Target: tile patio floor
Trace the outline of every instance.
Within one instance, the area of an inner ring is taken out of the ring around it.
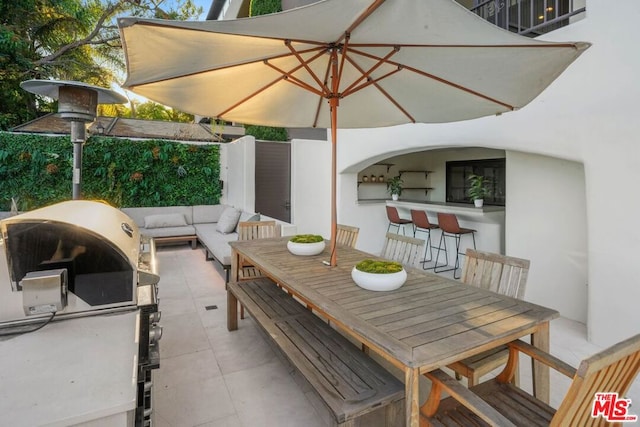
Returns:
[[[226,293],[222,273],[212,261],[205,261],[204,253],[200,248],[193,250],[185,246],[158,247],[159,268],[161,277],[159,288],[160,308],[162,312],[161,367],[154,374],[154,410],[156,427],[257,427],[319,427],[327,425],[327,414],[313,393],[307,389],[291,370],[275,353],[249,317],[241,321],[239,330],[231,333],[226,330]],[[551,323],[551,352],[575,367],[581,360],[600,349],[586,341],[584,325],[560,317]],[[552,391],[551,405],[557,408],[570,381],[552,371],[551,383]],[[636,380],[628,396],[634,404],[631,412],[640,415],[640,380]],[[530,384],[530,369],[522,369],[521,384]]]

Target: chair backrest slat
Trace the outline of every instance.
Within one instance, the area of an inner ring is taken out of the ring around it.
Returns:
[[[608,425],[603,417],[591,418],[592,407],[596,393],[617,393],[620,398],[624,398],[640,369],[640,333],[628,339],[598,353],[582,361],[571,384],[550,425],[555,426],[573,425],[580,426],[601,426]]]
[[[276,221],[248,221],[246,222],[240,222],[238,226],[238,240],[252,240],[257,239],[279,237],[280,233],[280,227],[276,223]]]
[[[407,267],[416,267],[421,257],[425,242],[424,240],[392,233],[387,233],[385,242],[381,256],[384,258],[398,262]]]
[[[508,296],[522,299],[524,296],[530,263],[528,260],[491,253],[478,251],[471,249],[467,249],[466,254],[466,261],[463,270],[461,282],[493,291]]]
[[[337,233],[336,240],[337,244],[348,246],[355,248],[360,228],[341,224],[337,224]]]

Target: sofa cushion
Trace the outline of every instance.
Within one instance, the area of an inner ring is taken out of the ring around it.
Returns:
[[[234,232],[241,214],[241,213],[238,209],[231,207],[227,207],[223,212],[219,219],[217,223],[216,230],[221,233],[226,234]]]
[[[192,219],[193,215],[192,216],[193,208],[190,206],[167,206],[163,207],[140,207],[120,208],[124,213],[134,220],[138,227],[143,228],[145,225],[145,217],[150,215],[167,214],[177,214],[175,213],[183,214],[186,221],[189,225],[193,223]]]
[[[220,204],[216,205],[193,205],[193,224],[206,223],[217,223],[225,209],[229,206],[227,205]]]
[[[215,224],[204,223],[206,224],[195,224],[197,238],[208,250],[211,255],[223,265],[230,265],[231,261],[231,247],[229,246],[229,242],[236,241],[238,237],[237,233],[232,233],[224,234],[217,232]]]
[[[175,227],[165,227],[145,229],[145,228],[140,229],[140,234],[156,238],[159,237],[168,237],[185,236],[189,236],[196,235],[196,231],[194,225],[185,225],[187,226]]]
[[[145,216],[144,221],[144,228],[148,229],[153,228],[179,227],[188,225],[184,216],[182,213],[167,213],[165,214],[157,214]]]

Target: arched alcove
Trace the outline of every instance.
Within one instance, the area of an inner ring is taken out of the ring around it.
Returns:
[[[387,226],[382,207],[390,196],[386,193],[384,184],[379,184],[378,196],[362,201],[363,176],[371,175],[389,177],[404,169],[430,171],[428,180],[423,184],[430,187],[426,201],[444,202],[446,161],[485,159],[503,156],[506,160],[506,201],[505,208],[504,253],[528,259],[532,262],[525,298],[529,301],[554,308],[564,317],[587,324],[588,291],[587,286],[588,262],[585,176],[584,165],[578,162],[518,151],[470,147],[428,149],[416,146],[414,149],[382,158],[378,155],[346,167],[340,175],[343,205],[338,215],[370,234],[361,239],[362,249],[371,252],[379,251],[382,238]],[[424,175],[408,176],[408,187],[418,187],[417,180],[424,180]],[[405,194],[405,200],[413,200],[412,194]],[[352,197],[355,204],[343,202]]]

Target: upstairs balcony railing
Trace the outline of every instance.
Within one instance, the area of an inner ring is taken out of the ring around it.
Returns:
[[[585,0],[483,0],[476,0],[474,5],[470,10],[490,22],[506,30],[530,37],[535,37],[567,25],[578,15],[583,14],[587,8],[579,6],[584,4]]]

